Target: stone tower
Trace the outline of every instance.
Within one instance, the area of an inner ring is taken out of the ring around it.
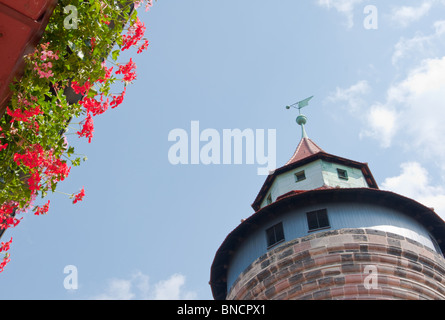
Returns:
[[[445,248],[445,223],[433,210],[413,200],[395,193],[379,189],[367,164],[339,157],[325,152],[307,136],[305,129],[306,117],[301,114],[296,121],[302,128],[302,137],[293,155],[287,163],[269,174],[252,205],[255,213],[240,223],[226,238],[217,251],[211,268],[210,283],[213,296],[216,300],[279,299],[445,299],[445,261],[442,252]]]

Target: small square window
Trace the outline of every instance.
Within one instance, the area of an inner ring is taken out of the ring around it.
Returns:
[[[267,242],[267,244],[268,248],[280,242],[284,241],[284,233],[283,226],[282,222],[279,223],[271,227],[266,230]]]
[[[346,170],[341,169],[337,168],[338,177],[341,179],[346,180],[348,180],[348,175]]]
[[[306,179],[305,172],[304,170],[296,173],[295,174],[295,181],[298,182]]]
[[[316,230],[319,229],[328,228],[331,226],[330,225],[326,209],[320,209],[322,210],[310,211],[312,212],[307,212],[307,219],[309,230],[310,231]]]

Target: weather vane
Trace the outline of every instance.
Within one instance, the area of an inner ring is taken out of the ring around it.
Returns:
[[[314,97],[312,96],[310,97],[295,103],[291,105],[286,106],[286,109],[290,109],[291,107],[295,108],[299,110],[299,114],[301,114],[301,108],[302,108],[308,105],[309,101]]]
[[[286,109],[290,109],[291,107],[295,108],[299,110],[299,115],[296,119],[297,124],[301,126],[302,128],[302,138],[307,138],[307,134],[305,130],[304,126],[307,122],[307,117],[301,114],[301,109],[306,106],[307,106],[309,102],[313,97],[313,96],[310,97],[295,103],[291,105],[286,106]]]

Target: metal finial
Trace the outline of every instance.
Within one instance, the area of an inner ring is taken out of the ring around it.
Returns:
[[[308,138],[307,133],[306,133],[304,125],[307,123],[307,117],[303,115],[299,115],[296,119],[297,124],[299,124],[302,128],[302,138]]]

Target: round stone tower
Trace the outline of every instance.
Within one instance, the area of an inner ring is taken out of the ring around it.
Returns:
[[[270,173],[252,205],[255,213],[243,221],[226,238],[216,253],[211,269],[210,283],[214,299],[244,300],[259,299],[445,299],[445,261],[442,252],[445,248],[445,223],[433,210],[413,200],[389,191],[380,190],[367,164],[339,157],[325,152],[308,137],[304,128],[306,117],[300,115],[296,121],[302,128],[302,138],[290,160],[283,166]]]

